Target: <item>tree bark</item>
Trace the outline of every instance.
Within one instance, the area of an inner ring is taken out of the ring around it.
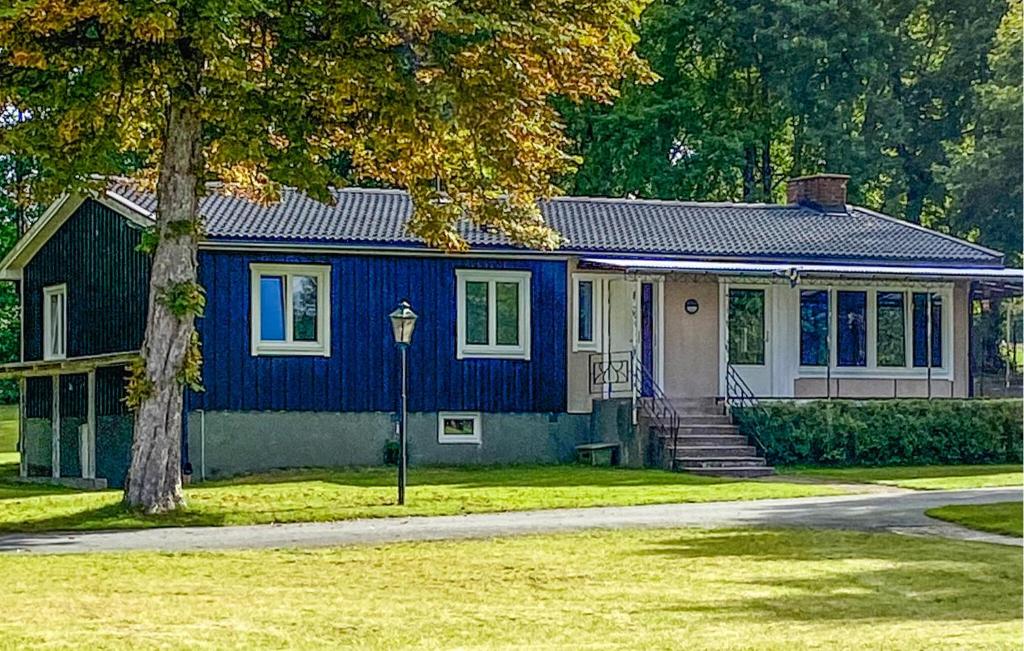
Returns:
[[[756,185],[755,179],[756,157],[756,153],[754,145],[746,145],[744,149],[743,188],[743,196],[742,200],[745,202],[750,202],[754,200],[753,196]]]
[[[763,196],[762,201],[769,203],[773,203],[773,186],[774,180],[773,169],[771,161],[771,136],[765,136],[761,152],[761,180]]]
[[[125,487],[124,498],[127,505],[151,513],[167,512],[184,504],[181,476],[181,441],[184,387],[182,373],[194,332],[194,313],[171,308],[166,298],[169,288],[197,281],[198,229],[184,227],[197,221],[202,162],[201,141],[201,120],[192,97],[172,94],[168,109],[158,180],[156,226],[158,241],[154,254],[150,280],[147,328],[142,348],[144,388],[135,415],[131,465]]]

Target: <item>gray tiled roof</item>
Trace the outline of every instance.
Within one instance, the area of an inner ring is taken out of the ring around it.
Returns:
[[[1001,265],[1001,255],[984,248],[851,205],[846,214],[823,213],[806,207],[789,205],[701,203],[643,200],[565,197],[544,202],[541,209],[548,223],[565,237],[565,251],[629,255],[798,261],[803,260],[825,260],[976,265]],[[392,190],[344,189],[334,191],[337,202],[331,207],[294,190],[286,190],[280,202],[269,206],[214,193],[203,198],[201,209],[209,238],[254,241],[277,241],[368,246],[421,246],[420,240],[406,231],[405,224],[413,208],[406,193]],[[470,244],[479,247],[509,247],[504,237],[465,225],[463,232]],[[155,205],[153,195],[137,191],[128,183],[116,182],[109,189],[151,211]]]

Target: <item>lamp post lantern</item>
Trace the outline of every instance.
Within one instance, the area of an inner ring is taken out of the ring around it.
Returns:
[[[400,352],[401,362],[401,405],[399,443],[398,476],[398,505],[404,505],[405,501],[406,476],[407,472],[407,350],[411,342],[413,332],[418,315],[414,312],[407,300],[402,300],[394,311],[389,314],[395,343]]]

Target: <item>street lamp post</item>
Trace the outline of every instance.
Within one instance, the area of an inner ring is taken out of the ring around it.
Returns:
[[[402,300],[394,311],[389,314],[395,342],[400,351],[401,363],[401,403],[398,470],[398,504],[404,506],[407,469],[407,350],[410,345],[415,324],[418,317],[407,300]]]

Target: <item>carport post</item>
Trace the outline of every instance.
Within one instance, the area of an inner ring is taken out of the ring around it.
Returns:
[[[61,425],[60,416],[60,374],[55,374],[51,376],[52,387],[51,394],[51,451],[52,477],[56,479],[60,479],[60,429]]]

